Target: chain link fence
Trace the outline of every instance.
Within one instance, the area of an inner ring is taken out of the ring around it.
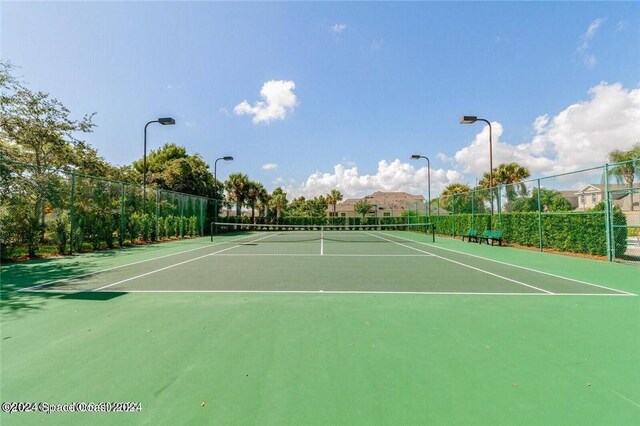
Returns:
[[[457,237],[469,229],[476,229],[481,233],[485,230],[502,230],[506,241],[512,245],[546,251],[572,253],[640,264],[640,183],[634,182],[633,176],[637,176],[640,171],[640,161],[611,164],[564,174],[495,187],[490,189],[482,189],[440,197],[440,202],[447,210],[447,214],[437,214],[432,220],[436,225],[438,233]]]
[[[543,251],[567,252],[632,263],[640,265],[640,183],[633,181],[640,169],[640,159],[632,162],[611,164],[569,173],[464,193],[453,194],[432,200],[431,209],[425,203],[413,202],[370,210],[366,215],[355,214],[351,217],[288,218],[264,207],[256,207],[253,216],[236,217],[236,206],[229,202],[147,187],[146,196],[141,185],[115,181],[68,171],[44,169],[28,164],[0,160],[0,248],[3,259],[24,255],[35,256],[50,252],[64,254],[100,249],[122,247],[138,243],[205,235],[212,221],[297,224],[366,224],[433,223],[439,234],[456,237],[472,228],[481,232],[492,229],[502,230],[504,238],[511,245]]]
[[[146,196],[141,185],[121,182],[73,172],[39,168],[33,165],[0,160],[0,246],[3,259],[52,253],[65,254],[94,250],[119,248],[138,243],[180,238],[202,236],[214,215],[215,200],[187,194],[147,187]]]

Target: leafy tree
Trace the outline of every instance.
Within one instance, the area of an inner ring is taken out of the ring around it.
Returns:
[[[221,188],[217,186],[207,164],[199,154],[189,155],[184,147],[171,143],[167,143],[157,150],[152,150],[147,156],[147,184],[163,189],[211,198],[221,199]],[[143,173],[143,158],[133,162],[133,170],[140,177]],[[134,172],[128,175],[135,177]]]
[[[311,217],[325,217],[328,204],[327,200],[324,196],[320,195],[315,197],[308,202],[309,206],[310,214]]]
[[[300,196],[292,201],[289,206],[289,211],[291,216],[297,217],[314,218],[323,217],[326,215],[327,203],[326,199],[322,196],[318,196],[311,199],[307,199],[303,196]]]
[[[609,174],[615,178],[618,183],[625,182],[629,188],[633,188],[634,182],[636,177],[640,178],[640,143],[637,143],[627,151],[613,150],[609,155],[609,160],[617,164],[613,166],[609,169]],[[631,192],[631,208],[633,211],[633,192]]]
[[[307,199],[303,196],[293,199],[289,205],[290,215],[296,217],[303,217],[307,215],[306,209],[307,207]]]
[[[94,126],[92,122],[93,113],[80,120],[75,120],[70,117],[70,112],[60,101],[41,91],[34,92],[26,87],[11,74],[14,68],[9,62],[0,61],[0,151],[7,159],[36,165],[28,171],[28,177],[11,179],[11,189],[3,190],[14,195],[4,202],[3,215],[12,210],[23,212],[21,221],[10,231],[21,236],[16,238],[27,242],[29,256],[35,256],[39,243],[44,239],[46,210],[56,206],[47,205],[48,200],[58,200],[63,182],[53,170],[71,168],[86,170],[104,163],[86,144],[73,135],[80,133],[91,132]],[[1,173],[5,175],[11,173],[4,164]]]
[[[62,168],[70,164],[74,164],[73,148],[82,142],[73,136],[78,132],[91,132],[94,127],[92,119],[95,114],[87,115],[81,120],[74,120],[70,118],[70,111],[58,100],[43,92],[34,92],[25,87],[10,74],[13,67],[5,62],[0,62],[0,82],[2,82],[0,98],[0,130],[3,135],[2,139],[18,145],[21,157],[17,160],[33,164],[40,168]]]
[[[483,197],[484,193],[480,190],[473,190],[467,185],[459,183],[454,183],[445,187],[438,200],[439,205],[450,212],[461,213],[483,212],[484,208]]]
[[[565,199],[559,191],[551,189],[541,188],[540,191],[540,203],[543,211],[550,211],[554,212],[561,211],[571,211],[572,207],[569,201]],[[533,188],[531,197],[521,197],[514,201],[512,210],[515,212],[533,212],[538,211],[538,188]]]
[[[157,150],[152,150],[147,156],[147,179],[150,179],[150,174],[161,174],[166,167],[167,164],[175,160],[187,158],[188,155],[185,147],[179,146],[173,143],[167,143]],[[133,162],[134,169],[142,176],[143,172],[144,160],[142,158]]]

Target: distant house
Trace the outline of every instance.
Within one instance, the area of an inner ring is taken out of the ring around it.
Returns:
[[[329,205],[327,209],[327,216],[332,217],[356,217],[360,215],[355,211],[355,206],[359,201],[364,200],[368,201],[373,207],[369,212],[369,216],[376,217],[400,217],[404,211],[412,211],[425,212],[425,198],[421,195],[415,195],[404,192],[386,192],[378,191],[361,198],[353,198],[347,199],[336,205],[336,212],[333,211],[333,205]]]
[[[569,191],[562,191],[563,195],[572,205],[577,210],[589,210],[602,201],[605,201],[604,184],[588,184],[577,192],[573,192],[572,198],[567,197]],[[611,194],[611,199],[614,205],[619,206],[622,211],[640,211],[640,184],[633,184],[634,196],[632,197],[627,184],[609,184],[608,189]]]

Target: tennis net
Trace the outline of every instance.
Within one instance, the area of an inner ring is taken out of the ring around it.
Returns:
[[[239,238],[245,237],[249,240],[260,235],[268,236],[268,238],[260,239],[260,242],[298,242],[313,241],[322,239],[332,241],[357,242],[387,242],[410,232],[429,233],[433,234],[434,230],[431,224],[427,223],[407,224],[350,225],[291,225],[269,224],[251,224],[211,222],[211,241],[222,235],[232,235]]]

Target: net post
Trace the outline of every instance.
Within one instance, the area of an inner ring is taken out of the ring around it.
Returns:
[[[541,192],[541,188],[540,179],[538,179],[537,181],[538,195],[537,193],[538,205],[538,224],[539,246],[539,251],[542,252],[543,250],[543,242],[542,219],[542,215]]]

